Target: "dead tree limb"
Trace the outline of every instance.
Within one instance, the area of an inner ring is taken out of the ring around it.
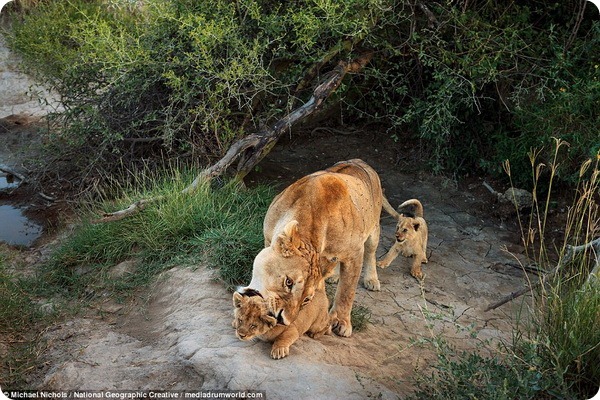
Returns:
[[[429,25],[428,23],[429,28],[434,28],[440,25],[437,19],[433,13],[425,4],[421,2],[417,2],[418,7],[424,12],[427,17],[429,21]]]
[[[355,73],[363,69],[373,56],[373,52],[368,52],[351,62],[340,62],[324,82],[316,87],[311,97],[307,102],[278,121],[270,128],[259,133],[259,143],[253,148],[250,156],[244,158],[238,166],[238,171],[236,175],[236,179],[241,181],[270,151],[284,132],[288,131],[294,124],[303,119],[315,111],[340,85],[346,74],[351,73]]]
[[[516,298],[521,296],[546,283],[548,279],[555,275],[565,264],[569,262],[579,253],[592,247],[595,255],[595,264],[585,283],[590,282],[591,278],[596,276],[600,268],[600,237],[584,245],[574,246],[567,245],[565,253],[554,269],[545,275],[539,280],[531,285],[520,290],[512,293],[499,301],[488,306],[484,311],[489,311],[497,308]]]
[[[324,81],[316,87],[310,99],[304,104],[282,118],[270,127],[258,133],[249,135],[239,140],[232,145],[223,158],[211,166],[201,171],[190,185],[183,189],[182,193],[191,194],[203,183],[223,174],[239,158],[235,179],[240,181],[269,153],[283,133],[287,131],[296,123],[302,120],[316,110],[339,86],[347,73],[355,73],[363,69],[373,56],[373,52],[366,52],[353,61],[348,62],[342,61],[329,73]],[[136,213],[143,209],[147,204],[162,199],[162,197],[143,199],[132,204],[125,209],[110,213],[105,213],[102,218],[98,219],[95,223],[109,222],[119,220]]]

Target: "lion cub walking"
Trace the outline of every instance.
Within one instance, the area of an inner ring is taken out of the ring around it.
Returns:
[[[426,252],[427,248],[428,232],[427,224],[423,217],[423,207],[420,201],[416,199],[411,199],[404,202],[398,207],[399,213],[395,212],[389,205],[390,210],[384,203],[384,208],[398,220],[395,233],[396,239],[394,244],[377,264],[378,267],[385,268],[400,254],[406,257],[413,257],[413,263],[411,269],[411,275],[420,281],[423,277],[421,267],[421,263],[428,263]],[[412,213],[403,211],[410,207],[415,208]]]
[[[312,298],[300,310],[297,318],[289,326],[277,325],[277,318],[268,312],[268,308],[266,302],[258,292],[249,296],[247,291],[244,295],[236,291],[233,295],[234,313],[233,326],[236,330],[236,334],[239,339],[246,341],[256,337],[264,341],[273,342],[271,353],[273,359],[285,358],[289,353],[290,346],[301,336],[306,333],[312,338],[316,338],[324,334],[331,334],[330,318],[328,313],[329,303],[325,290],[324,279],[317,286]]]

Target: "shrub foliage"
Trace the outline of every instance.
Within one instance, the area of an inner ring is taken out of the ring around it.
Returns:
[[[500,161],[510,157],[514,167],[523,165],[522,181],[528,180],[527,151],[549,143],[554,135],[570,142],[570,160],[575,166],[598,150],[599,61],[597,57],[600,29],[598,14],[590,2],[569,1],[550,3],[539,0],[512,2],[467,1],[445,2],[406,2],[394,0],[297,0],[279,3],[270,0],[210,1],[175,0],[107,1],[74,0],[69,2],[43,2],[14,18],[11,44],[23,54],[26,62],[59,92],[67,110],[57,117],[62,122],[48,141],[61,155],[56,161],[70,159],[67,165],[81,171],[110,170],[116,161],[130,163],[149,155],[211,157],[221,155],[235,139],[278,118],[308,96],[311,87],[339,60],[351,59],[366,49],[374,51],[376,56],[361,76],[350,77],[331,103],[341,105],[344,121],[383,123],[396,138],[411,132],[428,152],[433,170],[461,173],[481,168],[487,172],[501,173]]]

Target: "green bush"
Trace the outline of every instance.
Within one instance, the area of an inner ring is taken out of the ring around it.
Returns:
[[[426,8],[395,0],[344,1],[298,0],[283,3],[266,0],[221,1],[151,0],[134,4],[117,0],[107,2],[76,0],[68,2],[43,2],[15,19],[11,44],[22,53],[31,68],[40,72],[60,93],[67,107],[60,120],[62,125],[49,142],[60,155],[55,162],[80,171],[109,170],[121,162],[130,164],[150,155],[219,157],[236,138],[270,123],[306,99],[321,74],[331,70],[337,61],[352,59],[365,50],[374,50],[374,59],[362,73],[348,78],[328,104],[339,103],[346,122],[379,122],[400,140],[409,129],[427,152],[433,171],[459,174],[481,170],[501,175],[501,162],[508,157],[514,165],[513,177],[518,185],[528,181],[527,152],[534,146],[550,145],[553,136],[570,141],[569,163],[577,165],[598,148],[598,68],[597,49],[600,38],[600,26],[592,5],[579,14],[581,4],[572,1],[552,4],[539,0],[524,2],[432,2]],[[562,180],[573,183],[573,176],[558,176]],[[76,156],[82,152],[95,154],[93,158]]]

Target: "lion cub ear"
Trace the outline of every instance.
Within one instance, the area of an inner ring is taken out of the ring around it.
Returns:
[[[276,318],[271,315],[267,314],[268,315],[261,315],[261,319],[271,328],[275,327],[277,323],[277,318]]]
[[[414,222],[416,223],[413,223],[414,230],[417,231],[418,231],[420,227],[420,223],[418,222]]]
[[[298,231],[298,221],[292,220],[284,226],[283,232],[277,238],[274,244],[276,249],[285,257],[289,257],[300,254],[299,249],[301,242]]]
[[[236,290],[233,294],[233,304],[235,308],[240,308],[242,304],[243,300],[243,295],[241,294],[237,291]]]

